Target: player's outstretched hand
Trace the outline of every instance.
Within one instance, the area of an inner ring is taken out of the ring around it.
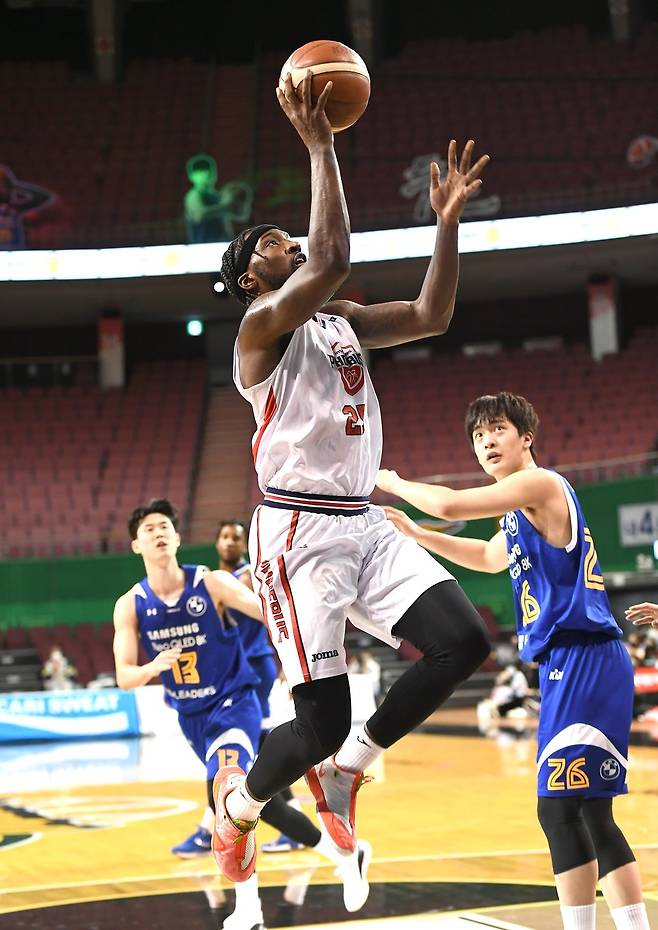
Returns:
[[[394,507],[386,506],[383,508],[387,517],[400,532],[415,539],[417,535],[419,528],[406,513]]]
[[[393,470],[382,469],[378,471],[375,482],[376,486],[386,493],[395,494],[397,493],[396,488],[400,478],[397,472]]]
[[[445,180],[441,182],[439,165],[433,161],[430,166],[430,200],[432,208],[444,224],[457,224],[467,202],[483,184],[480,175],[490,160],[489,155],[483,155],[471,168],[471,160],[475,143],[472,139],[466,143],[458,166],[457,161],[457,143],[454,139],[449,142],[448,155],[448,171]]]
[[[626,609],[625,614],[626,619],[636,625],[645,625],[650,624],[655,627],[658,627],[658,604],[647,602],[643,602],[632,606]]]
[[[308,70],[303,81],[301,99],[293,86],[291,74],[287,75],[283,88],[277,86],[276,91],[279,104],[309,150],[333,144],[333,133],[328,119],[325,113],[325,106],[333,86],[332,82],[328,81],[314,106],[312,102],[311,91],[312,72]]]
[[[181,647],[177,647],[164,650],[157,655],[149,664],[154,676],[164,671],[169,670],[175,666],[181,654]]]

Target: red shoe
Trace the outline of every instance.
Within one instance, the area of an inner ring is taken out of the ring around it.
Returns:
[[[245,772],[238,766],[226,766],[219,769],[213,781],[213,795],[215,803],[215,825],[212,836],[211,849],[217,863],[223,874],[232,882],[244,882],[254,873],[256,860],[256,846],[254,833],[258,820],[250,821],[234,821],[229,815],[226,809],[226,798],[229,793],[241,784],[245,777]]]
[[[357,847],[357,838],[355,828],[355,810],[356,794],[361,785],[371,780],[361,772],[351,772],[338,766],[334,756],[316,765],[307,772],[305,777],[316,802],[316,809],[322,823],[335,845],[344,852],[353,853]]]

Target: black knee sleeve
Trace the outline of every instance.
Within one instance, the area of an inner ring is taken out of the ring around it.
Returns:
[[[351,727],[351,701],[348,678],[344,675],[337,677],[315,681],[294,687],[292,693],[295,706],[296,716],[292,723],[293,732],[305,741],[314,758],[314,763],[323,760],[337,751],[346,739]]]
[[[622,832],[614,820],[612,812],[612,798],[594,798],[583,801],[583,816],[593,842],[599,865],[599,880],[611,872],[636,859]]]
[[[393,684],[381,705],[366,724],[374,741],[386,748],[420,724],[449,697],[457,686],[474,672],[489,654],[490,644],[484,622],[455,580],[437,584],[423,593],[392,629],[394,634],[409,641],[423,653],[422,658],[410,668]]]
[[[553,874],[559,874],[584,865],[596,859],[595,848],[582,812],[583,799],[579,797],[569,797],[555,798],[539,797],[537,811],[538,820],[547,838],[552,862]]]
[[[269,733],[247,778],[247,787],[253,797],[264,800],[272,797],[292,784],[314,765],[336,752],[348,735],[351,724],[351,703],[348,676],[344,674],[295,686],[292,691],[297,717],[291,722],[277,727]]]

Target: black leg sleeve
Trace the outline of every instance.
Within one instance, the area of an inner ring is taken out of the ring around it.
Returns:
[[[247,789],[253,797],[262,800],[271,798],[292,784],[314,765],[336,752],[349,733],[351,722],[351,705],[349,685],[347,674],[297,685],[292,691],[296,712],[296,719],[270,731],[246,780]]]
[[[593,841],[599,865],[599,879],[603,878],[611,872],[635,860],[635,856],[622,832],[614,820],[612,810],[612,798],[593,798],[583,800],[583,816]]]
[[[580,867],[596,859],[594,844],[583,814],[583,798],[576,796],[554,797],[538,797],[537,813],[539,822],[547,839],[551,856],[553,873],[558,874]]]
[[[262,820],[292,839],[308,847],[315,847],[320,840],[321,836],[320,831],[306,815],[294,809],[283,800],[282,795],[278,794],[267,803],[262,810],[261,815]]]
[[[483,621],[456,581],[449,580],[440,583],[425,591],[400,619],[393,629],[394,635],[408,640],[422,652],[424,656],[392,685],[381,705],[366,724],[367,730],[378,745],[387,748],[420,724],[450,696],[458,684],[470,676],[490,653],[490,641]]]

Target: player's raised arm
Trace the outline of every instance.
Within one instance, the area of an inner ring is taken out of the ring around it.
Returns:
[[[395,301],[364,306],[348,301],[332,302],[332,311],[348,318],[356,333],[362,346],[375,348],[394,345],[443,333],[447,330],[453,313],[459,272],[458,245],[458,233],[459,221],[466,204],[482,184],[480,176],[490,159],[485,154],[471,167],[472,154],[475,144],[472,139],[467,142],[458,165],[456,140],[451,140],[448,151],[448,171],[445,180],[441,180],[439,167],[434,161],[430,166],[430,203],[437,216],[437,230],[433,254],[418,298],[410,301]]]
[[[132,593],[128,592],[117,600],[114,611],[114,635],[113,646],[117,684],[120,688],[128,690],[144,685],[163,671],[170,669],[175,665],[181,652],[180,648],[168,649],[158,654],[156,658],[144,665],[138,665],[138,622]]]
[[[403,533],[413,539],[426,549],[454,563],[469,569],[489,573],[503,572],[508,566],[507,552],[504,533],[501,531],[489,540],[476,539],[454,536],[422,528],[401,510],[386,506],[384,510],[388,519]]]
[[[239,611],[253,618],[264,622],[262,612],[260,600],[257,595],[241,581],[232,576],[229,572],[222,570],[217,570],[207,573],[204,577],[204,583],[215,604],[220,604],[225,607]]]
[[[459,490],[454,490],[444,486],[426,484],[404,480],[395,471],[379,470],[375,484],[382,490],[399,497],[426,513],[449,520],[458,519],[466,520],[499,516],[509,511],[524,508],[534,508],[545,505],[556,498],[562,503],[565,496],[556,478],[543,469],[533,468],[514,473],[489,486]]]
[[[268,347],[311,318],[316,311],[327,302],[349,273],[350,223],[337,159],[334,148],[332,130],[324,110],[332,85],[329,81],[314,106],[311,99],[311,71],[304,78],[300,100],[288,75],[283,89],[277,87],[277,97],[280,105],[309,151],[311,170],[311,208],[308,241],[309,254],[305,261],[298,245],[274,229],[259,240],[257,251],[253,254],[246,272],[240,279],[240,286],[254,299],[242,322],[238,338],[238,346],[241,353]],[[278,275],[273,273],[278,253],[288,250],[291,266]]]

